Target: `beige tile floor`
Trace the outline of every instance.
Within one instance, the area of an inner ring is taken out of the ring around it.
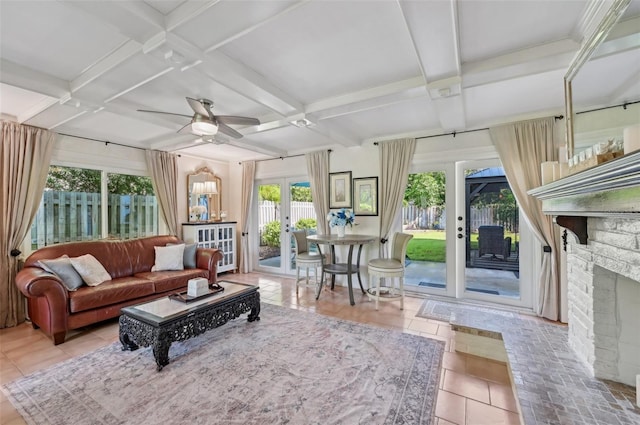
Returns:
[[[400,311],[398,302],[381,304],[379,312],[374,309],[374,304],[358,290],[354,291],[356,305],[350,307],[346,288],[336,286],[334,291],[324,289],[319,301],[315,300],[314,290],[310,288],[300,288],[298,297],[293,279],[256,273],[244,274],[228,274],[220,276],[222,280],[231,280],[259,285],[262,302],[303,310],[334,317],[399,330],[404,332],[444,341],[446,346],[442,364],[440,386],[436,406],[436,425],[468,425],[521,424],[507,367],[504,363],[456,352],[454,335],[448,323],[415,317],[423,302],[421,298],[405,297],[405,309]],[[0,383],[4,384],[20,377],[51,366],[59,362],[89,352],[118,340],[118,322],[114,319],[70,334],[65,343],[55,346],[44,334],[25,323],[17,327],[0,330]],[[26,424],[4,395],[0,391],[0,423],[8,425]]]

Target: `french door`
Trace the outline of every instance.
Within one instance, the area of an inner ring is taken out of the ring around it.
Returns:
[[[254,264],[256,270],[270,273],[283,274],[295,274],[295,260],[292,230],[306,230],[308,234],[315,234],[317,226],[316,216],[312,201],[309,181],[307,177],[296,177],[294,178],[260,180],[256,182],[256,197],[254,205],[258,205],[253,222],[255,227],[253,234],[258,235],[254,240],[255,247]]]
[[[409,187],[413,187],[413,203],[404,208],[403,230],[414,235],[408,247],[409,262],[407,266],[405,283],[408,290],[454,298],[464,298],[525,307],[531,307],[531,264],[521,261],[530,258],[532,235],[524,220],[520,220],[519,209],[513,197],[500,164],[497,160],[458,161],[424,169],[411,175]],[[419,193],[419,187],[424,187],[423,194]]]

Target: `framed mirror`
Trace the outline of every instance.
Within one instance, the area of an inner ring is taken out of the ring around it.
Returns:
[[[603,3],[603,7],[610,6],[600,13],[601,18],[572,61],[564,78],[567,155],[569,160],[576,153],[577,115],[582,112],[611,109],[612,114],[626,111],[626,105],[638,100],[638,84],[634,83],[640,71],[640,62],[638,58],[640,54],[639,8],[637,4],[630,6],[631,0],[615,0],[611,3]],[[621,136],[620,124],[616,124],[619,118],[607,118],[612,122],[599,122],[598,125],[603,129],[603,137],[613,138]],[[593,117],[581,121],[595,121]]]
[[[222,207],[221,198],[222,187],[220,177],[216,176],[213,172],[206,167],[202,167],[187,176],[188,210],[189,222],[204,221],[220,221],[219,215]]]

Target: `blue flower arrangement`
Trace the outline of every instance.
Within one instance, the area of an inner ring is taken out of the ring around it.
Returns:
[[[327,220],[331,227],[340,226],[344,226],[348,225],[351,226],[354,224],[355,218],[352,212],[344,208],[337,211],[331,211],[327,216]]]

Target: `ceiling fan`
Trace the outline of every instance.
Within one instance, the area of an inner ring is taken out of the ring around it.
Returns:
[[[195,99],[187,97],[185,98],[194,112],[193,116],[175,113],[149,110],[137,110],[140,112],[154,113],[172,115],[191,118],[191,122],[187,124],[178,131],[180,133],[190,133],[199,136],[214,136],[218,131],[231,137],[238,139],[243,137],[242,134],[228,126],[231,125],[259,125],[260,121],[255,118],[236,116],[214,115],[211,110],[213,106],[213,101],[206,99]]]

